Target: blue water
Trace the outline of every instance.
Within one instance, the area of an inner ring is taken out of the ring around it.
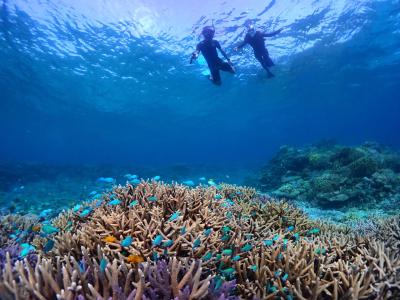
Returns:
[[[351,145],[370,140],[399,148],[400,82],[400,2],[391,0],[375,1],[361,0],[320,1],[296,0],[279,1],[239,0],[222,1],[128,0],[101,1],[97,0],[1,0],[0,6],[0,162],[34,162],[48,164],[100,164],[140,166],[162,166],[178,164],[194,164],[252,166],[264,164],[282,144],[301,145],[329,138]],[[216,29],[216,38],[227,51],[237,69],[237,75],[222,73],[222,87],[213,86],[202,73],[207,69],[203,64],[189,65],[189,58],[200,38],[201,28],[214,22]],[[270,32],[284,26],[283,33],[267,40],[268,49],[276,65],[273,71],[277,77],[269,81],[248,47],[240,54],[232,50],[244,37],[244,24],[252,19],[259,28]]]

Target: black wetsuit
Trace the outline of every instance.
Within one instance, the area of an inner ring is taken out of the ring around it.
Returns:
[[[209,68],[213,79],[217,83],[221,81],[220,70],[224,71],[233,72],[233,68],[229,63],[225,62],[218,56],[217,49],[221,49],[219,42],[215,40],[204,40],[196,46],[197,51],[201,51],[202,54],[207,62]]]
[[[248,44],[253,48],[255,57],[261,64],[264,68],[264,69],[268,70],[268,68],[274,66],[274,64],[269,55],[268,51],[265,46],[265,38],[264,40],[265,35],[259,31],[256,31],[254,35],[253,36],[248,33],[246,35],[244,40],[244,44]]]

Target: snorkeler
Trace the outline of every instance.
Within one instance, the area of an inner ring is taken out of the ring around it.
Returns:
[[[220,70],[232,73],[236,73],[231,62],[224,50],[222,50],[219,42],[213,39],[215,32],[214,27],[210,26],[205,26],[202,31],[202,35],[204,36],[204,40],[199,43],[196,48],[196,51],[192,53],[190,61],[191,65],[198,57],[200,52],[201,52],[207,62],[211,74],[210,79],[214,84],[219,85],[221,84]],[[217,50],[218,48],[227,61],[228,62],[224,62],[218,55]]]
[[[235,49],[237,51],[239,50],[247,44],[249,44],[253,49],[255,58],[260,62],[263,67],[267,72],[269,78],[274,77],[274,74],[268,69],[273,66],[274,64],[270,57],[267,49],[265,45],[265,37],[271,37],[277,35],[284,29],[282,28],[276,31],[270,33],[266,33],[256,30],[254,25],[252,24],[248,27],[248,31],[243,42],[238,45]]]

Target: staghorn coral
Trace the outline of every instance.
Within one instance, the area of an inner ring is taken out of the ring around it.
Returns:
[[[289,203],[262,196],[258,198],[254,190],[228,186],[188,188],[177,184],[168,185],[154,182],[140,182],[137,186],[117,187],[100,201],[84,204],[81,210],[65,212],[52,222],[61,230],[54,236],[55,248],[47,253],[42,252],[35,269],[27,267],[26,262],[17,261],[13,270],[10,261],[2,272],[1,288],[9,294],[15,293],[25,299],[44,299],[57,297],[63,299],[170,299],[230,299],[238,296],[244,299],[258,298],[263,299],[393,299],[400,296],[400,260],[391,247],[387,247],[383,238],[375,242],[373,236],[360,236],[350,228],[310,221],[306,215]],[[133,238],[125,247],[121,245],[128,236]],[[40,253],[42,240],[36,240]],[[84,209],[90,212],[81,216]]]

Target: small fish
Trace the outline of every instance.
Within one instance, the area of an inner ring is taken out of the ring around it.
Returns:
[[[42,211],[41,211],[39,215],[40,218],[47,218],[48,216],[52,211],[52,209],[46,209]]]
[[[231,228],[228,226],[223,226],[222,230],[224,234],[225,233],[226,234],[231,231]]]
[[[295,227],[292,225],[287,228],[287,229],[289,232],[294,230]]]
[[[73,207],[73,212],[77,212],[81,209],[82,205],[80,204],[78,204]]]
[[[208,237],[212,232],[212,228],[207,228],[209,229],[205,229],[204,232],[205,236]]]
[[[240,260],[241,256],[240,258],[240,255],[237,255],[233,257],[232,260],[232,261],[236,261]]]
[[[138,200],[136,200],[132,201],[129,205],[131,207],[133,207],[137,205],[138,204]]]
[[[263,242],[264,246],[272,246],[274,242],[273,240],[266,240]]]
[[[53,249],[55,242],[53,240],[49,239],[44,246],[43,249],[44,252],[47,253]]]
[[[183,235],[187,232],[186,227],[182,227],[180,231],[181,235]]]
[[[203,260],[206,261],[210,260],[212,257],[212,253],[210,252],[208,252],[203,256]]]
[[[277,258],[279,262],[280,261],[283,259],[283,254],[281,253],[280,252]]]
[[[257,265],[253,265],[248,268],[254,272],[256,272],[258,268]]]
[[[35,224],[37,225],[33,225],[31,229],[33,232],[40,232],[41,228],[41,225],[39,224]]]
[[[20,245],[22,249],[20,253],[20,256],[23,257],[27,256],[30,252],[32,252],[36,250],[34,246],[33,246],[29,244],[25,243]]]
[[[176,212],[172,214],[168,220],[170,222],[174,221],[178,219],[180,215],[180,213],[181,212],[177,211]]]
[[[309,236],[310,235],[314,234],[318,234],[320,231],[320,229],[318,228],[314,228],[308,231]]]
[[[296,241],[298,241],[300,237],[299,233],[295,233],[293,236],[293,239]]]
[[[156,196],[152,196],[148,198],[148,201],[155,202],[157,201],[157,197]]]
[[[223,241],[228,241],[230,238],[230,236],[226,234],[222,236],[221,239]]]
[[[59,232],[59,229],[51,225],[46,224],[44,225],[43,225],[41,229],[42,231],[43,232],[47,234],[51,234]]]
[[[138,255],[132,255],[134,254],[127,256],[127,262],[130,263],[139,263],[144,262],[144,258],[142,256]]]
[[[119,199],[115,199],[110,201],[107,203],[107,204],[111,206],[116,206],[122,203],[121,202]]]
[[[217,200],[219,200],[223,198],[221,194],[217,194],[213,197]]]
[[[275,286],[271,286],[269,289],[269,292],[273,293],[277,292],[277,288]]]
[[[167,240],[169,241],[164,242],[162,246],[162,247],[167,248],[172,246],[173,245],[173,241],[171,240]]]
[[[282,277],[282,281],[285,282],[288,278],[289,276],[286,272]]]
[[[83,218],[88,216],[91,212],[92,210],[88,208],[84,210],[80,213],[80,217],[84,217]]]
[[[217,262],[218,261],[221,260],[222,256],[221,254],[217,254],[216,257]]]
[[[157,175],[158,176],[154,176],[153,179],[154,181],[158,181],[162,178],[161,177]]]
[[[102,258],[100,262],[100,270],[103,274],[104,273],[108,263],[107,259],[103,258]]]
[[[185,180],[187,181],[183,181],[183,184],[190,187],[192,187],[196,184],[191,180]]]
[[[103,241],[107,243],[115,243],[117,241],[116,237],[112,236],[105,236],[107,237],[103,238]]]
[[[193,249],[199,247],[201,243],[200,239],[196,239],[193,243]]]
[[[278,271],[275,271],[274,275],[276,278],[280,277],[280,276],[282,272],[281,270],[276,270]]]
[[[115,182],[115,179],[110,177],[100,177],[96,180],[99,182],[104,183],[111,183]]]
[[[279,235],[275,235],[273,239],[273,241],[278,241],[279,239]]]
[[[154,248],[155,247],[156,247],[161,245],[163,238],[161,235],[157,235],[154,239],[152,243]]]
[[[230,219],[231,219],[233,215],[231,211],[229,211],[226,213],[226,217]]]
[[[131,236],[129,236],[127,237],[121,241],[121,246],[124,247],[129,247],[132,243],[133,240]]]
[[[216,186],[216,184],[211,178],[210,181],[209,179],[207,183],[211,186]]]
[[[93,196],[97,194],[97,192],[95,191],[93,191],[89,193],[89,196]]]
[[[200,176],[199,181],[206,181],[206,178],[205,177],[201,177]]]
[[[227,256],[231,256],[233,252],[231,249],[226,249],[222,251],[222,254]]]
[[[229,268],[224,270],[221,272],[227,275],[233,275],[231,274],[235,273],[235,269],[233,268]]]
[[[253,247],[251,244],[248,244],[244,245],[241,249],[241,251],[246,252],[250,251]]]
[[[133,179],[135,180],[131,180],[130,183],[134,185],[136,185],[140,184],[141,181],[138,179]]]

